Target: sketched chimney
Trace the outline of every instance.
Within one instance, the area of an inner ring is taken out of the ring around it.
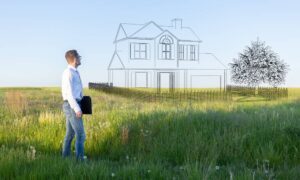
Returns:
[[[182,19],[176,18],[174,19],[172,19],[172,27],[174,27],[176,29],[181,29],[182,27]]]

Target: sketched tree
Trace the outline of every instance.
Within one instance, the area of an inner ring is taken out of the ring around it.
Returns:
[[[249,86],[257,86],[262,83],[266,83],[270,85],[275,87],[279,85],[284,83],[288,69],[288,65],[279,58],[278,54],[273,51],[270,46],[268,46],[263,42],[257,39],[257,41],[253,41],[250,46],[247,46],[242,53],[239,54],[237,59],[233,59],[233,63],[229,64],[231,70],[233,83],[241,84],[245,84]]]

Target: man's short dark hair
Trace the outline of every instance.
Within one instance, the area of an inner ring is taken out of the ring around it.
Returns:
[[[78,54],[77,50],[76,50],[72,49],[74,50],[69,50],[65,53],[65,57],[68,62],[70,59],[78,58],[82,57]]]

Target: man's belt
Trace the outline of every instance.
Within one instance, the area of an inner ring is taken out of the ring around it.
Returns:
[[[78,103],[82,100],[76,99],[75,99]],[[68,100],[63,100],[63,102],[68,102]]]
[[[80,107],[83,114],[92,114],[92,101],[90,96],[83,96],[83,98],[81,100],[77,99],[76,100]],[[64,102],[68,102],[68,100],[64,100]]]

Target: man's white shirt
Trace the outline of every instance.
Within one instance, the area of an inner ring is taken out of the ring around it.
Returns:
[[[80,107],[76,100],[81,100],[83,96],[83,88],[79,72],[78,73],[77,69],[70,65],[68,65],[67,69],[64,70],[62,77],[62,94],[63,100],[67,100],[74,111],[77,112],[81,111]]]

